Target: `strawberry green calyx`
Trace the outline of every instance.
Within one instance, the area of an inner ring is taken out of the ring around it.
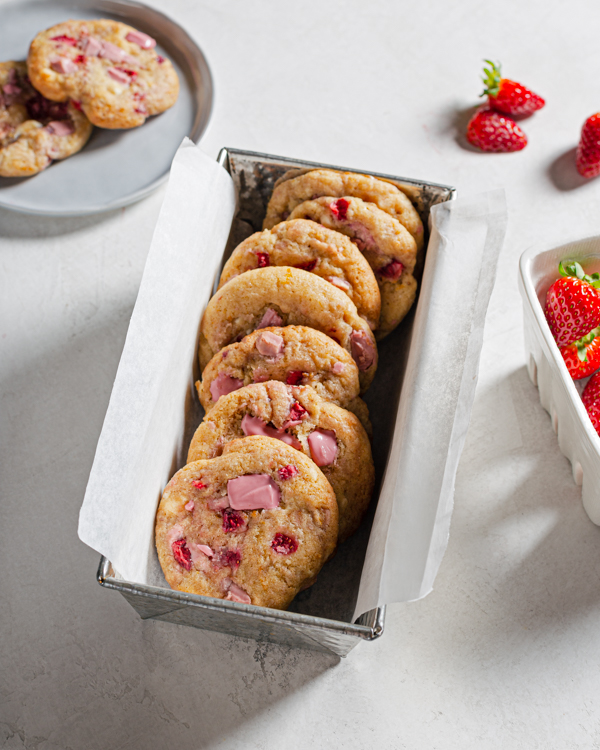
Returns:
[[[574,343],[577,348],[577,355],[578,359],[582,362],[588,362],[587,348],[600,334],[600,326],[591,331],[586,335]]]
[[[584,272],[580,264],[576,261],[566,263],[566,264],[561,261],[559,264],[559,272],[562,277],[574,277],[586,282],[595,288],[600,288],[600,273],[594,273],[589,275]]]
[[[483,60],[491,67],[487,68],[484,68],[484,76],[481,77],[484,84],[484,91],[479,95],[482,97],[486,96],[495,97],[498,95],[500,87],[501,77],[501,65],[490,60]]]

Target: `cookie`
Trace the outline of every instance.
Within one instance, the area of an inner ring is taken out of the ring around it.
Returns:
[[[298,219],[280,223],[271,230],[255,233],[234,249],[222,272],[219,287],[241,273],[257,268],[269,266],[291,266],[315,273],[346,293],[356,306],[359,314],[368,322],[373,331],[377,328],[381,305],[379,288],[370,267],[356,246],[344,235],[311,221]]]
[[[199,353],[200,364],[202,371],[213,356],[225,346],[239,340],[256,329],[274,326],[305,325],[319,330],[335,340],[351,354],[358,367],[361,390],[366,390],[373,378],[377,367],[377,349],[373,335],[367,323],[359,316],[353,303],[343,292],[318,276],[303,270],[287,267],[266,267],[249,271],[230,280],[209,301],[201,322]]]
[[[324,563],[335,551],[338,529],[338,509],[334,493],[321,471],[303,454],[279,441],[266,437],[250,437],[228,443],[220,457],[190,463],[177,472],[166,487],[158,509],[156,525],[156,543],[160,564],[171,588],[186,592],[260,606],[285,609],[300,590],[313,582]]]
[[[291,219],[299,218],[310,219],[349,236],[357,245],[374,271],[380,288],[382,307],[376,338],[380,340],[390,333],[407,314],[416,296],[417,283],[412,274],[416,261],[416,243],[406,229],[395,219],[372,203],[367,203],[358,198],[350,197],[338,198],[322,197],[299,204],[290,215]]]
[[[343,541],[356,531],[369,504],[374,484],[374,468],[369,441],[365,431],[355,415],[323,399],[309,386],[288,386],[276,380],[244,387],[221,398],[197,429],[192,439],[187,459],[188,463],[201,459],[212,458],[220,454],[227,443],[242,436],[259,435],[275,438],[301,451],[312,459],[322,470],[335,492],[339,510],[339,542]]]
[[[147,117],[163,112],[176,102],[179,89],[178,77],[170,61],[155,52],[155,39],[127,25],[113,20],[98,20],[84,21],[70,20],[39,33],[31,43],[27,62],[30,79],[34,87],[50,100],[61,102],[72,99],[94,125],[111,129],[136,127],[144,123]]]
[[[79,151],[86,143],[92,133],[92,125],[83,113],[77,110],[71,102],[57,103],[50,101],[34,90],[27,75],[27,67],[24,62],[9,61],[0,63],[0,177],[21,177],[34,175],[47,167],[52,161],[66,158]]]
[[[332,196],[338,198],[348,196],[353,196],[374,204],[400,222],[414,238],[418,250],[423,246],[424,238],[423,226],[420,217],[407,195],[392,183],[369,176],[351,172],[342,172],[326,169],[315,169],[288,179],[284,176],[276,185],[268,205],[263,228],[269,229],[289,217],[294,208],[301,203],[322,196]]]

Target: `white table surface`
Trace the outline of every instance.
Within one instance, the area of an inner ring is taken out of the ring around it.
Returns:
[[[118,594],[99,588],[94,577],[99,556],[76,538],[77,517],[163,192],[112,214],[80,219],[31,218],[0,210],[1,552],[0,747],[39,750],[165,748],[280,748],[567,749],[600,747],[600,530],[586,518],[570,469],[525,371],[520,300],[516,284],[518,255],[532,243],[581,237],[600,232],[600,180],[582,184],[571,165],[582,122],[600,107],[598,88],[600,7],[589,0],[506,2],[315,2],[173,0],[155,3],[187,28],[204,49],[214,74],[216,98],[212,121],[201,145],[212,156],[224,145],[416,177],[456,185],[460,195],[503,186],[508,194],[509,228],[490,307],[471,426],[458,474],[450,543],[432,594],[419,602],[389,607],[385,635],[373,644],[362,644],[343,660],[151,621],[143,622]],[[483,57],[501,58],[505,72],[547,97],[547,108],[522,124],[531,140],[524,152],[508,155],[485,155],[466,149],[460,138],[468,109],[476,104]]]

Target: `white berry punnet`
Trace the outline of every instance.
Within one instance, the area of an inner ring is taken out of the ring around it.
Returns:
[[[201,459],[211,458],[220,454],[227,443],[243,436],[260,435],[274,438],[302,452],[319,466],[333,487],[339,507],[340,542],[356,531],[368,507],[374,484],[374,468],[368,436],[355,415],[323,399],[309,386],[288,386],[276,380],[244,387],[221,398],[197,429],[192,439],[187,459],[188,463]]]
[[[315,274],[299,269],[287,267],[266,267],[249,271],[231,279],[209,301],[201,322],[199,354],[200,364],[202,371],[215,354],[224,347],[237,341],[255,330],[275,326],[299,325],[313,328],[326,334],[350,353],[358,367],[361,390],[365,390],[373,379],[377,366],[377,349],[374,336],[367,322],[357,314],[356,307],[346,294]]]
[[[50,100],[60,102],[71,100],[81,109],[93,124],[103,128],[132,128],[143,124],[148,117],[164,111],[173,105],[178,98],[179,84],[177,75],[170,61],[155,52],[155,39],[127,25],[116,21],[106,19],[86,21],[70,20],[39,33],[31,43],[27,62],[29,75],[34,87]]]
[[[173,589],[247,604],[285,609],[297,593],[314,581],[322,566],[334,552],[338,531],[338,507],[332,488],[314,462],[298,451],[276,440],[266,437],[255,436],[236,440],[226,445],[221,456],[188,464],[175,474],[166,487],[158,509],[156,524],[156,543],[160,563],[168,583]]]

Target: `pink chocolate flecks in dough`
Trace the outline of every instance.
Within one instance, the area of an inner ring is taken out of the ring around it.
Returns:
[[[340,198],[337,200],[332,202],[329,207],[331,212],[335,218],[342,221],[346,219],[347,213],[350,203],[346,198]]]
[[[207,501],[207,505],[210,510],[217,511],[223,510],[229,507],[229,499],[227,495],[224,496],[210,499]]]
[[[184,507],[188,512],[192,512],[193,511],[195,507],[195,504],[194,500],[189,500],[184,506]]]
[[[228,394],[240,388],[244,385],[243,380],[232,377],[224,373],[220,373],[213,381],[210,386],[210,391],[212,399],[216,402],[220,397]]]
[[[247,414],[242,418],[241,427],[245,436],[256,435],[265,436],[277,439],[293,447],[298,450],[301,450],[301,444],[296,437],[274,427],[268,426],[266,422],[258,417],[253,417]]]
[[[267,331],[265,331],[257,336],[255,346],[259,353],[263,356],[276,359],[281,357],[284,347],[284,341],[282,337],[277,334]]]
[[[46,130],[51,134],[61,136],[67,136],[72,134],[75,132],[75,128],[73,124],[70,120],[63,120],[59,121],[52,121],[46,125]]]
[[[150,36],[142,32],[136,30],[131,32],[126,35],[125,39],[130,42],[138,45],[143,49],[153,49],[156,45],[156,40]]]
[[[383,267],[378,270],[378,274],[382,277],[388,280],[395,282],[399,279],[402,274],[404,267],[400,261],[396,260],[392,260],[390,263]]]
[[[282,318],[278,314],[275,310],[269,308],[264,314],[262,318],[256,328],[258,329],[275,326],[273,327],[281,326],[283,322]]]
[[[249,595],[239,586],[232,582],[230,586],[227,594],[226,599],[231,601],[248,604],[251,604],[251,599]]]
[[[332,368],[332,372],[336,375],[338,375],[343,372],[345,368],[345,364],[339,361],[336,361]]]
[[[107,70],[107,74],[116,81],[122,84],[129,84],[130,78],[128,74],[122,70],[118,68],[112,67]]]
[[[77,65],[74,61],[69,58],[63,57],[55,57],[50,60],[50,66],[55,72],[66,75],[76,72],[78,69]]]
[[[287,480],[299,474],[299,472],[296,466],[289,464],[278,470],[279,478],[283,481]]]
[[[252,475],[244,475],[228,481],[227,486],[230,506],[236,510],[244,510],[273,509],[279,506],[281,494],[278,486],[268,474],[254,474]]]
[[[314,430],[308,437],[308,443],[313,461],[320,467],[332,464],[337,459],[338,449],[335,431],[325,430]]]
[[[351,354],[357,365],[360,371],[367,371],[372,364],[375,358],[375,347],[365,331],[354,331],[351,335]]]
[[[335,277],[325,277],[327,281],[328,281],[333,285],[345,292],[349,291],[351,288],[351,284],[347,281],[341,278],[333,276]]]

